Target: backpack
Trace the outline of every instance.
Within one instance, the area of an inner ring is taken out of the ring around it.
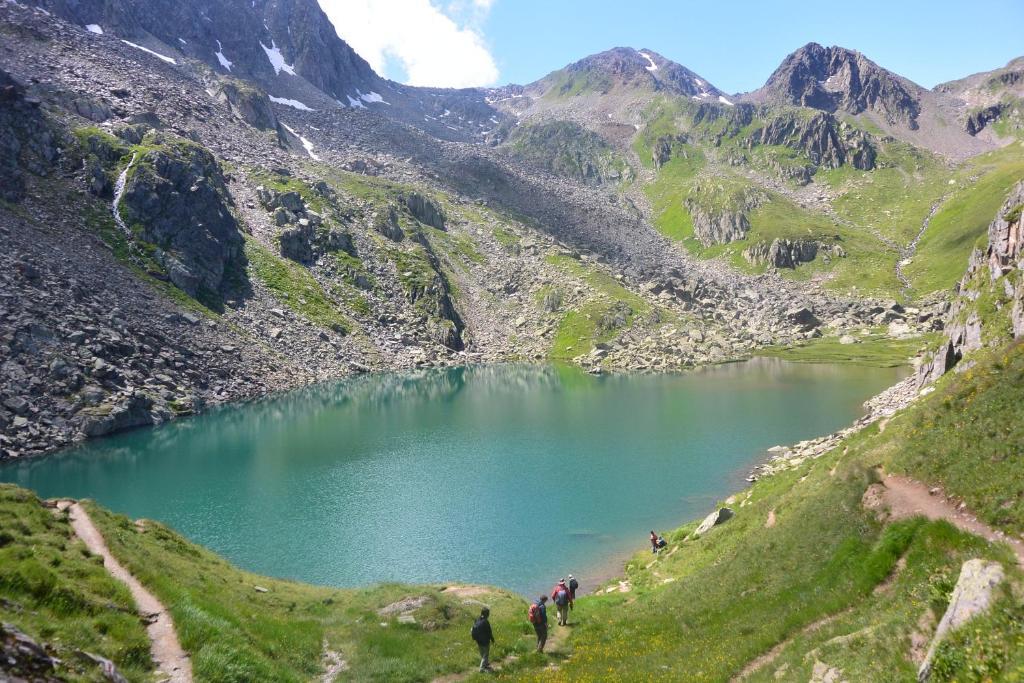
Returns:
[[[579,588],[579,584],[578,582],[575,578],[570,580],[569,587],[571,592],[576,592]]]
[[[475,641],[479,643],[484,639],[483,626],[484,622],[483,618],[478,618],[475,622],[471,630],[471,638]]]
[[[555,596],[554,601],[557,605],[561,607],[565,606],[568,602],[568,592],[564,589],[558,591]]]
[[[537,624],[541,623],[540,606],[536,603],[532,603],[529,608],[528,613],[528,618],[529,622],[533,624]]]

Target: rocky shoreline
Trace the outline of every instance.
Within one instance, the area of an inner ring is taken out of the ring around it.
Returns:
[[[789,446],[775,446],[767,450],[769,457],[767,461],[756,466],[749,473],[746,481],[751,482],[797,467],[807,461],[821,456],[838,446],[842,441],[870,425],[890,417],[907,406],[920,395],[929,394],[929,388],[919,389],[916,376],[912,373],[904,379],[863,403],[868,412],[851,425],[834,433],[798,442]]]

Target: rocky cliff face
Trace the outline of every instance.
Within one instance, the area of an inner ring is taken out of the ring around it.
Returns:
[[[835,46],[827,48],[815,43],[810,43],[788,56],[756,94],[759,99],[798,105],[831,112],[842,111],[855,115],[868,111],[881,115],[888,123],[899,123],[912,129],[917,127],[917,118],[921,110],[920,87],[882,68],[858,52]]]
[[[748,139],[749,144],[780,145],[804,152],[816,166],[832,169],[847,164],[862,170],[873,170],[877,151],[866,133],[840,122],[831,113],[818,113],[808,116],[802,112],[782,112],[772,116],[763,127],[752,133]]]
[[[774,268],[784,268],[793,269],[802,264],[812,262],[820,255],[826,258],[841,258],[847,256],[845,251],[839,244],[823,244],[815,240],[792,240],[778,237],[770,242],[760,242],[744,250],[743,256],[749,263],[768,265]]]
[[[684,204],[693,221],[694,235],[705,247],[744,239],[750,228],[748,214],[766,201],[768,197],[766,193],[755,187],[724,185],[712,177],[695,183],[688,197],[684,200]]]
[[[1024,181],[1016,185],[988,229],[988,246],[984,251],[976,250],[972,256],[967,270],[957,289],[957,293],[946,316],[946,338],[940,348],[918,368],[918,386],[922,387],[940,377],[955,366],[968,354],[990,344],[1003,343],[1007,340],[1024,336],[1024,280],[1021,275],[1024,264],[1024,216]]]
[[[17,202],[23,197],[25,190],[24,172],[42,176],[48,173],[59,156],[58,136],[53,127],[46,121],[39,108],[39,100],[27,96],[24,87],[4,71],[0,69],[0,196],[3,200]]]
[[[243,239],[231,208],[231,201],[220,166],[208,150],[186,141],[154,134],[146,139],[153,148],[148,151],[132,153],[134,158],[127,169],[120,204],[116,207],[131,235],[145,249],[152,249],[153,258],[164,268],[173,283],[194,298],[204,297],[214,300],[224,293],[230,273],[244,272]]]
[[[98,26],[101,30],[140,44],[157,39],[173,55],[180,55],[202,61],[217,72],[255,80],[266,85],[275,83],[278,77],[298,76],[346,106],[351,101],[363,104],[360,96],[379,88],[383,82],[365,61],[338,37],[334,28],[315,0],[209,0],[200,5],[174,0],[44,0],[43,7],[76,24]]]

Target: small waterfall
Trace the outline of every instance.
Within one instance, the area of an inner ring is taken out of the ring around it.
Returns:
[[[135,162],[137,157],[137,153],[133,153],[132,159],[119,176],[116,182],[114,190],[114,196],[112,204],[112,213],[116,224],[126,236],[130,233],[123,219],[119,213],[119,207],[125,188],[128,173]]]

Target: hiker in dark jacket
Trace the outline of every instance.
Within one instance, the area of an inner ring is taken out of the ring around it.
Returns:
[[[579,584],[576,578],[571,574],[568,575],[569,601],[569,605],[570,609],[574,609],[574,604],[577,590],[579,589]]]
[[[479,618],[474,623],[471,633],[472,638],[478,645],[481,658],[480,667],[480,671],[483,672],[491,670],[489,659],[489,652],[491,644],[495,642],[489,620],[489,609],[485,607],[481,611]]]
[[[531,606],[528,615],[529,621],[533,624],[537,639],[537,651],[542,653],[546,642],[548,631],[548,625],[546,613],[546,603],[549,598],[545,595],[541,595]]]
[[[554,588],[551,593],[551,600],[556,604],[559,625],[567,625],[568,613],[570,598],[569,589],[563,577]]]

